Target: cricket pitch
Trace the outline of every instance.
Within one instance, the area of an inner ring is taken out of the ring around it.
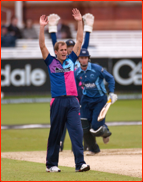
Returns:
[[[91,170],[101,171],[102,172],[106,172],[124,175],[142,178],[142,149],[102,149],[100,153],[99,153],[94,156],[88,156],[84,155],[85,162],[90,165]],[[45,163],[46,155],[46,151],[36,151],[30,152],[32,151],[28,152],[2,152],[1,155],[2,158],[6,158],[19,160],[28,161],[34,162]],[[68,150],[65,150],[59,153],[59,166],[75,167],[74,158],[74,156],[72,152]],[[86,153],[87,152],[83,153],[86,154]]]

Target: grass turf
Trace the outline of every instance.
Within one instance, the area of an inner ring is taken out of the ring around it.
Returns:
[[[107,123],[109,121],[135,121],[139,120],[142,121],[142,100],[119,100],[113,104],[109,109],[107,113],[106,119]]]
[[[2,152],[15,151],[39,151],[46,150],[47,145],[47,141],[49,133],[49,129],[25,129],[21,130],[2,130],[1,133],[1,150]],[[109,128],[112,133],[112,136],[110,137],[110,141],[107,145],[103,144],[102,138],[101,137],[97,137],[97,142],[99,145],[101,149],[108,149],[129,148],[142,148],[142,128],[141,124],[136,126],[110,126]],[[69,137],[68,132],[67,132],[64,144],[64,149],[67,150],[71,150],[71,142]]]
[[[90,181],[141,181],[141,178],[137,178],[126,176],[114,174],[100,172],[94,171],[90,171],[86,173],[75,173],[74,168],[64,167],[60,167],[63,173],[46,173],[44,164],[28,162],[6,159],[2,159],[1,164],[1,180],[6,181]],[[39,151],[46,150],[47,144],[47,140],[49,132],[49,129],[25,129],[21,130],[1,130],[1,152],[18,151]],[[31,104],[16,104],[2,105],[1,110],[1,124],[5,125],[8,124],[10,125],[15,124],[24,124],[49,123],[49,112],[50,110],[49,103],[35,103]],[[142,148],[142,126],[110,126],[109,128],[113,135],[110,137],[110,141],[106,146],[103,142],[101,138],[97,138],[97,142],[101,149],[132,148]],[[141,108],[142,106],[141,100],[126,100],[122,101],[118,101],[112,106],[110,108],[107,115],[107,121],[127,121],[142,120],[142,112]],[[71,144],[68,133],[66,137],[64,145],[64,150],[71,150]]]
[[[62,172],[58,173],[46,173],[45,170],[45,164],[38,163],[32,162],[22,161],[7,159],[3,159],[2,157],[1,166],[1,180],[4,181],[141,181],[141,178],[132,177],[123,175],[107,173],[108,172],[103,172],[93,171],[91,170],[87,172],[77,173],[76,173],[74,168],[68,167],[60,167],[60,168]]]
[[[3,125],[22,124],[35,124],[46,123],[44,124],[50,123],[50,104],[48,103],[35,103],[29,104],[24,103],[26,104],[11,104],[1,105],[1,124]],[[106,120],[107,122],[114,121],[141,121],[142,119],[142,100],[119,100],[110,107],[108,112],[107,115]]]

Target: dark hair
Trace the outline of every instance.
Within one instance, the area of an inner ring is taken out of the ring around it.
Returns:
[[[54,50],[58,51],[60,43],[63,47],[63,45],[66,45],[66,43],[62,41],[58,41],[60,42],[56,42],[54,46]]]

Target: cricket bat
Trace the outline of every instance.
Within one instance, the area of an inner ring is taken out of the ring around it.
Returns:
[[[104,119],[111,104],[111,99],[109,99],[100,112],[99,117],[98,115],[98,120],[99,122],[103,120]]]

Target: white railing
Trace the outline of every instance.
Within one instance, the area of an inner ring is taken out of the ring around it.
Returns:
[[[88,49],[91,56],[92,57],[112,57],[110,58],[119,57],[142,57],[142,32],[140,31],[93,31],[90,36],[90,40],[89,47]],[[42,58],[41,53],[39,47],[39,43],[38,39],[34,40],[19,39],[16,44],[16,48],[2,48],[1,51],[1,57],[2,59],[13,58]],[[52,55],[54,55],[53,47],[52,42],[47,36],[45,42],[47,47]],[[64,42],[68,39],[63,39]],[[76,37],[76,33],[75,31],[75,35]]]
[[[1,7],[1,11],[5,12],[6,14],[6,25],[9,25],[11,20],[11,14],[12,16],[11,10],[7,9],[8,8]]]

